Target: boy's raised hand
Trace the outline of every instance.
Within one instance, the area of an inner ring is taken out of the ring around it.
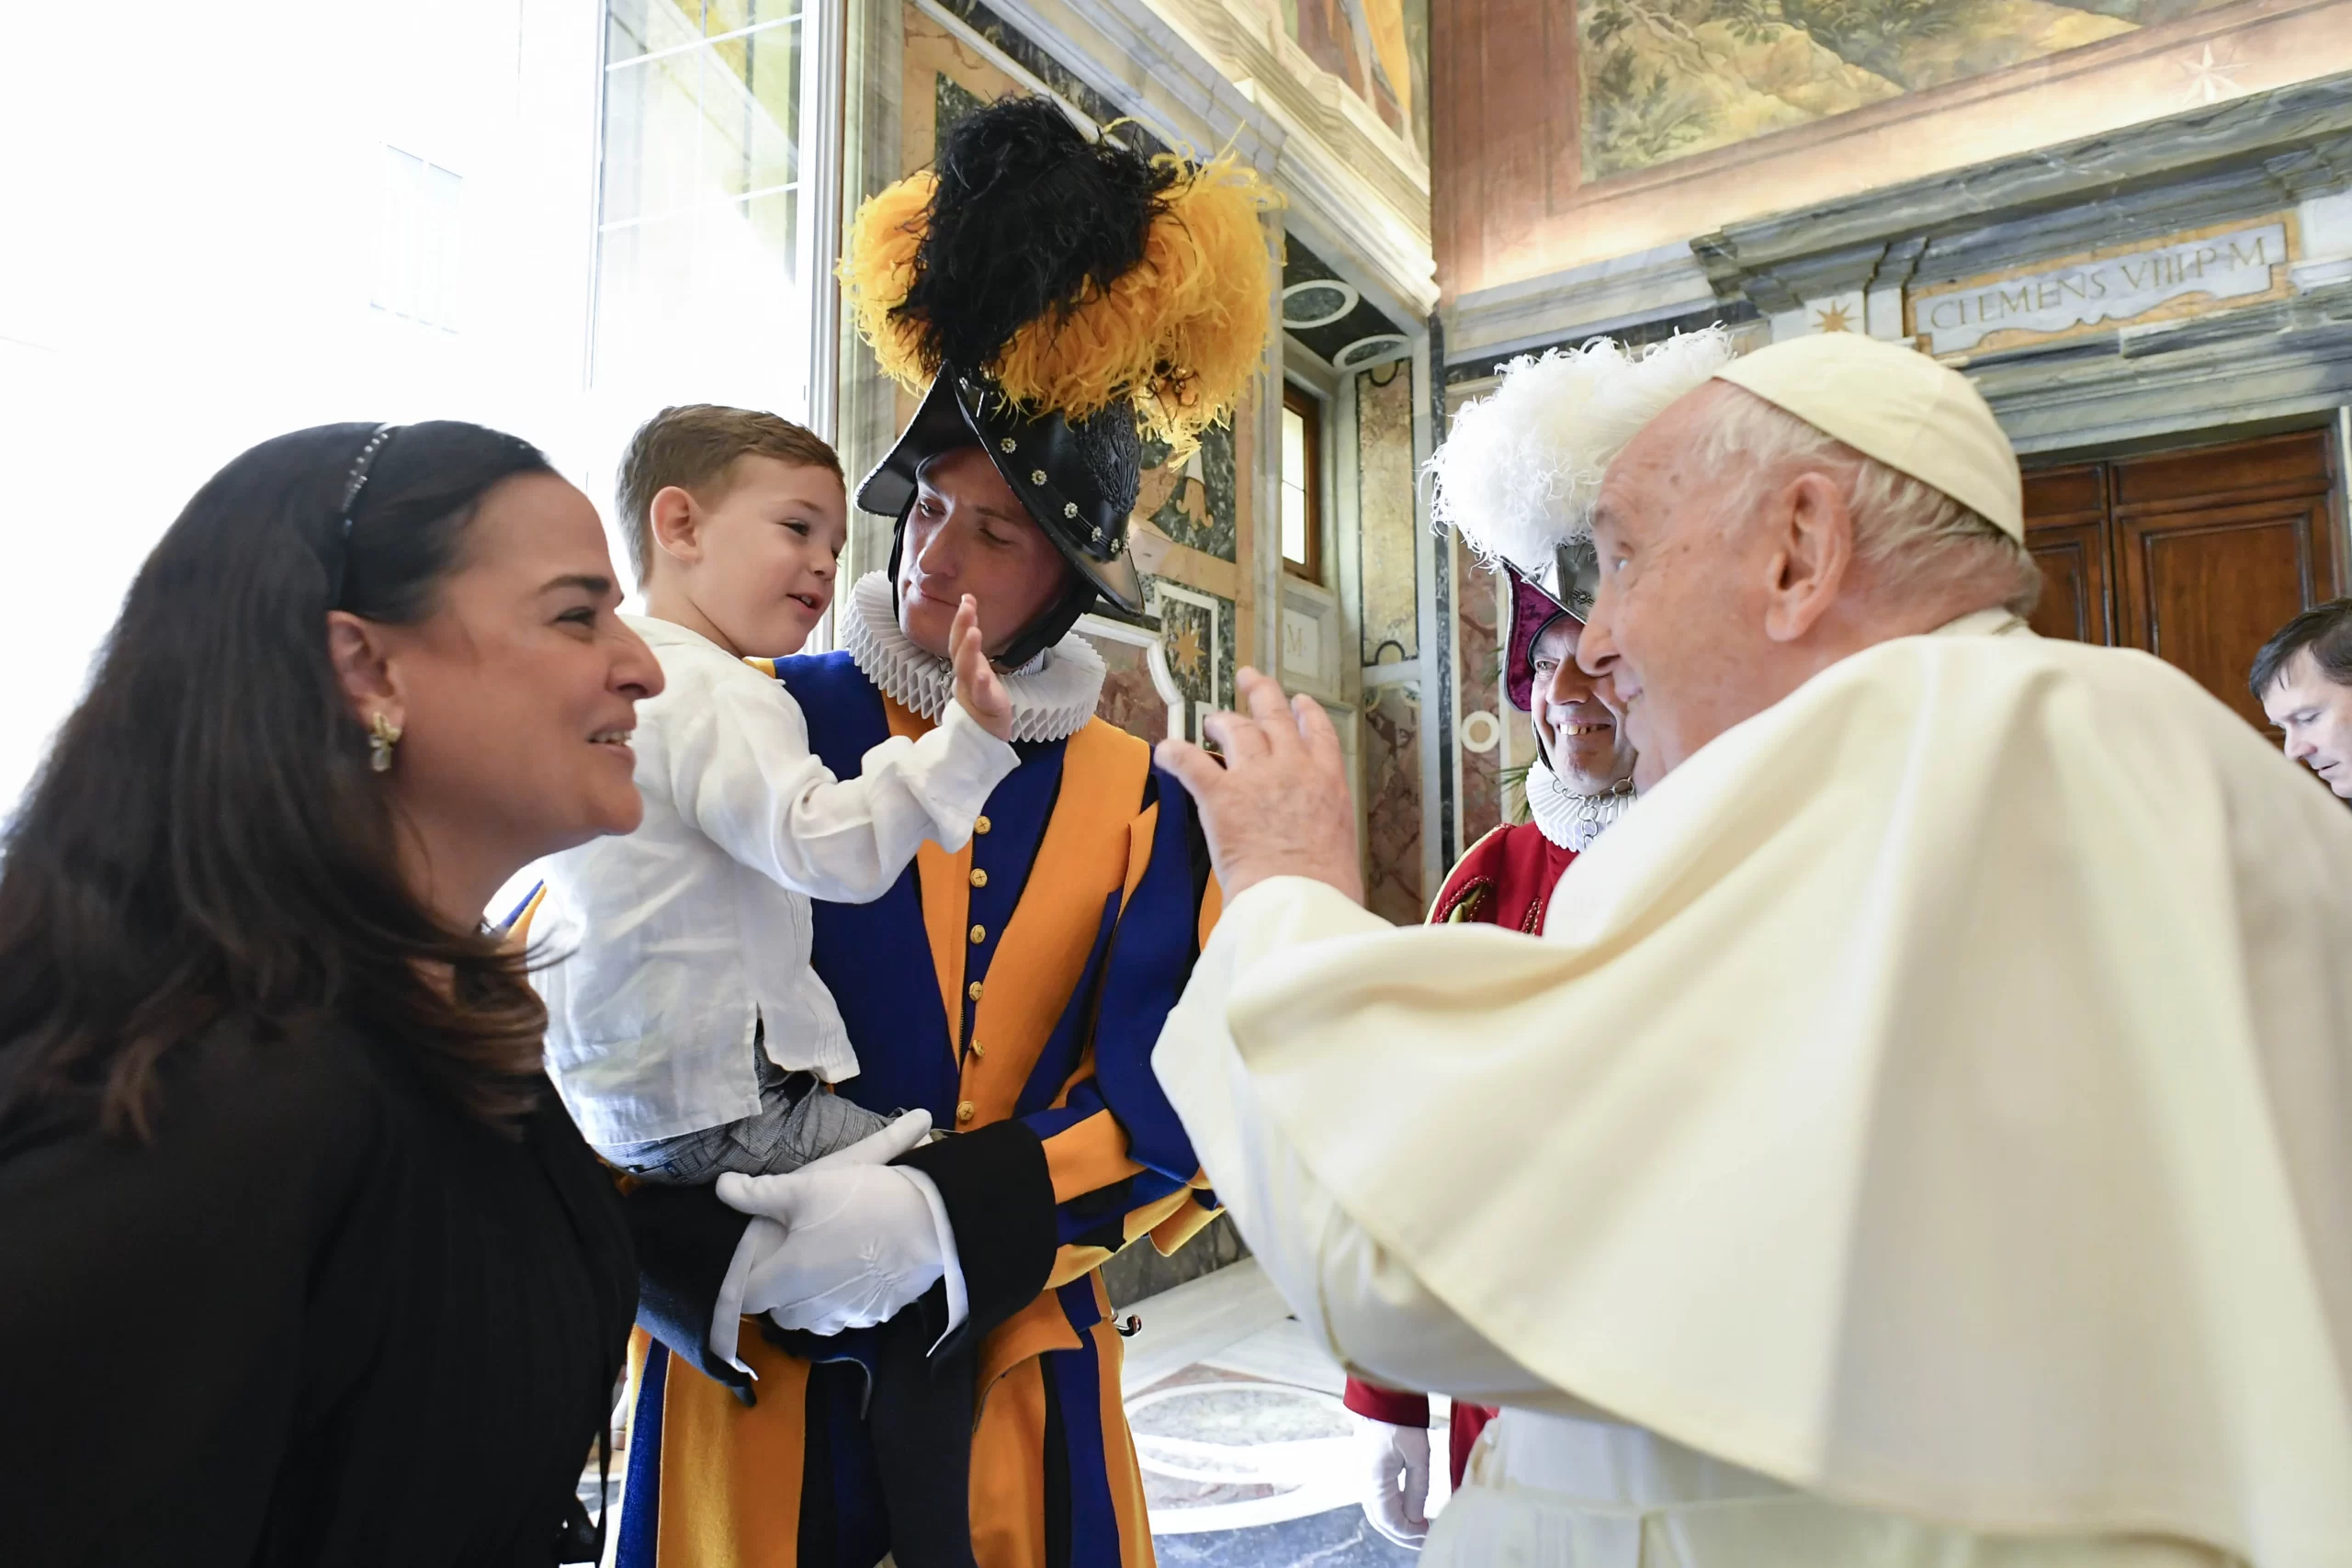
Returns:
[[[985,655],[975,599],[969,594],[962,596],[951,626],[951,659],[954,666],[956,700],[992,736],[1010,742],[1012,731],[1012,706],[1008,692]]]

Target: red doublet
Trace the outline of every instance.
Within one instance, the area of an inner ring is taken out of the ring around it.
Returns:
[[[1498,827],[1475,844],[1452,871],[1431,908],[1429,923],[1472,921],[1501,925],[1530,934],[1540,934],[1553,890],[1577,852],[1554,844],[1532,823]]]
[[[1471,921],[1501,925],[1533,935],[1541,932],[1553,891],[1577,852],[1553,844],[1534,824],[1500,826],[1479,840],[1453,868],[1432,905],[1428,923]],[[1351,1377],[1345,1393],[1346,1407],[1363,1416],[1396,1426],[1426,1427],[1430,1419],[1426,1395],[1392,1392]],[[1472,1445],[1495,1413],[1493,1409],[1457,1401],[1453,1404],[1449,1434],[1450,1467],[1453,1486],[1460,1488]]]

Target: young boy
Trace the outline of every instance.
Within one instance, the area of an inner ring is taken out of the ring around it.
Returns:
[[[843,477],[832,448],[807,430],[771,414],[707,405],[665,408],[636,433],[623,461],[617,496],[647,613],[628,622],[651,646],[666,678],[663,693],[639,705],[632,741],[645,818],[633,834],[593,840],[545,863],[546,895],[530,935],[558,961],[537,976],[548,1012],[547,1068],[584,1136],[606,1160],[650,1182],[699,1185],[728,1170],[764,1175],[796,1168],[881,1128],[888,1120],[829,1091],[859,1069],[834,1000],[810,967],[810,898],[865,903],[889,889],[925,840],[960,848],[991,791],[1015,765],[1007,694],[984,657],[972,601],[963,601],[953,633],[956,703],[921,740],[890,739],[865,755],[860,777],[838,781],[810,751],[803,715],[783,686],[743,660],[797,652],[831,602],[847,524]]]
[[[624,457],[617,496],[647,613],[627,620],[653,649],[666,680],[662,694],[639,704],[632,742],[645,816],[634,833],[594,840],[544,863],[546,895],[533,921],[533,942],[559,959],[536,976],[548,1012],[547,1069],[584,1136],[606,1160],[650,1182],[688,1185],[791,1170],[882,1129],[889,1120],[830,1091],[859,1068],[833,998],[810,967],[811,897],[864,903],[888,890],[926,840],[959,849],[994,787],[1015,767],[1009,695],[985,659],[973,600],[964,598],[951,629],[956,699],[934,731],[876,746],[854,780],[837,780],[810,751],[803,714],[782,685],[743,660],[797,652],[831,603],[846,528],[845,484],[833,449],[805,429],[770,414],[708,405],[666,408],[638,431]],[[933,1365],[920,1303],[872,1333],[869,1429],[888,1494],[903,1476],[967,1465],[975,1361],[968,1351]],[[899,1519],[892,1512],[899,1568],[971,1568],[968,1525],[945,1518]],[[926,1179],[906,1172],[944,1234],[946,1212]]]

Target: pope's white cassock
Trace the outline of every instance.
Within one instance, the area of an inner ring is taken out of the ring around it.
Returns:
[[[1838,1563],[2167,1568],[2245,1559],[2267,1568],[2352,1563],[2352,827],[2343,807],[2182,674],[2145,655],[2041,639],[1993,610],[1850,657],[1691,756],[1566,873],[1541,941],[1482,925],[1394,929],[1322,883],[1276,878],[1233,899],[1154,1058],[1218,1194],[1306,1327],[1362,1375],[1509,1404],[1428,1547],[1436,1563],[1803,1568]]]

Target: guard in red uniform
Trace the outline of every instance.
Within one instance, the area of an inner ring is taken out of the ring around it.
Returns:
[[[1461,412],[1453,435],[1434,461],[1437,514],[1506,573],[1512,590],[1505,659],[1506,694],[1514,706],[1530,713],[1538,748],[1524,784],[1531,821],[1498,826],[1472,846],[1448,875],[1427,917],[1431,923],[1476,920],[1540,934],[1562,874],[1605,827],[1634,804],[1634,750],[1574,655],[1598,582],[1597,561],[1581,515],[1566,516],[1548,500],[1577,489],[1557,481],[1580,468],[1598,474],[1618,440],[1580,393],[1590,367],[1581,356],[1555,355],[1512,364],[1495,395]],[[1365,1512],[1375,1529],[1397,1544],[1418,1545],[1427,1532],[1430,1410],[1426,1394],[1391,1391],[1351,1377],[1344,1400],[1359,1419]],[[1458,1488],[1473,1445],[1495,1411],[1456,1401],[1449,1427],[1450,1475]]]

